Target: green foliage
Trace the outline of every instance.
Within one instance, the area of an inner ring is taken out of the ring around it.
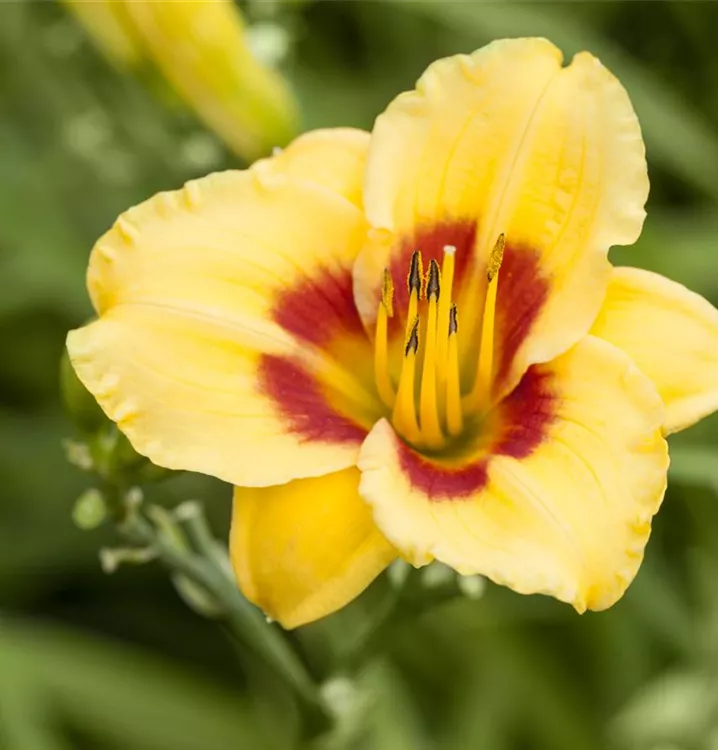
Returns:
[[[216,685],[208,679],[131,647],[111,643],[57,626],[40,626],[13,619],[3,621],[0,630],[0,673],[13,679],[0,683],[0,702],[5,710],[7,696],[13,710],[3,711],[4,746],[11,750],[59,750],[71,747],[70,740],[75,733],[99,747],[156,750],[170,747],[174,750],[192,750],[199,747],[270,747],[258,728],[247,697],[237,690]]]
[[[61,442],[73,429],[61,415],[57,370],[66,331],[92,314],[83,283],[88,250],[119,212],[155,192],[213,170],[237,165],[218,141],[174,102],[156,96],[150,85],[116,71],[99,56],[74,20],[53,3],[2,3],[0,14],[0,344],[0,747],[16,750],[297,748],[302,732],[296,705],[274,675],[245,648],[236,652],[217,624],[203,620],[181,603],[164,573],[148,565],[106,577],[100,572],[96,550],[114,541],[107,527],[83,531],[72,522],[72,509],[89,479],[66,461]],[[492,750],[707,750],[718,747],[718,460],[718,421],[714,418],[672,440],[671,485],[638,579],[625,598],[609,612],[578,617],[563,605],[490,587],[475,601],[439,576],[431,589],[413,572],[400,590],[386,576],[348,609],[291,636],[323,681],[340,723],[333,734],[318,739],[304,726],[303,746],[321,750],[464,750],[471,747]],[[261,2],[242,4],[254,19],[279,26],[290,45],[285,67],[303,105],[305,127],[342,124],[370,127],[374,117],[436,57],[475,48],[498,36],[546,35],[570,54],[584,47],[598,54],[625,84],[641,116],[653,182],[648,221],[638,246],[613,253],[614,262],[644,266],[677,279],[718,303],[718,46],[718,4],[674,2],[589,2],[565,4],[509,2]],[[152,501],[173,504],[189,496],[205,499],[217,536],[227,536],[230,490],[213,480],[185,474],[152,488]],[[82,526],[93,526],[96,507],[77,507]],[[97,414],[88,412],[81,426],[94,425]]]

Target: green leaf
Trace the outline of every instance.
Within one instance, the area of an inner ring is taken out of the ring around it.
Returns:
[[[718,229],[718,214],[711,212],[684,211],[665,212],[649,211],[644,229],[637,243],[630,247],[611,249],[611,261],[616,265],[626,265],[644,268],[664,275],[713,300],[718,299],[718,257],[715,252]]]
[[[670,455],[671,461],[669,473],[671,479],[688,485],[696,485],[706,487],[718,492],[718,447],[699,445],[671,446]]]
[[[612,728],[612,733],[619,746],[636,750],[653,748],[662,743],[676,743],[680,747],[695,747],[705,737],[714,723],[714,714],[718,706],[718,693],[715,679],[699,672],[686,672],[678,671],[663,675],[640,691],[615,719]]]
[[[250,712],[247,698],[237,691],[222,687],[189,671],[131,648],[59,628],[25,622],[3,621],[0,625],[0,683],[5,688],[0,693],[0,714],[3,710],[3,696],[21,675],[25,684],[33,684],[54,715],[106,746],[120,750],[163,750],[170,747],[174,750],[245,748],[249,750],[270,748]]]

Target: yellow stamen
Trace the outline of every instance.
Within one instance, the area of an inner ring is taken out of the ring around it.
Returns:
[[[438,448],[442,446],[444,442],[440,424],[437,395],[437,324],[438,308],[440,297],[440,274],[439,267],[436,261],[432,259],[430,265],[426,290],[429,306],[425,349],[421,384],[420,401],[420,417],[422,438],[424,443],[430,447]]]
[[[492,382],[495,316],[499,272],[503,258],[505,243],[503,232],[498,238],[491,253],[487,268],[487,290],[482,322],[482,328],[478,364],[475,382],[469,397],[469,403],[472,409],[480,409],[488,406]]]
[[[418,344],[419,319],[418,312],[418,303],[422,290],[422,259],[419,251],[415,251],[412,256],[409,274],[407,278],[407,284],[409,292],[409,304],[406,322],[405,355],[401,370],[397,396],[394,404],[393,421],[399,432],[411,442],[418,442],[419,436],[419,428],[414,397],[414,385]]]
[[[438,392],[442,397],[446,382],[448,370],[448,338],[443,335],[449,328],[450,309],[452,302],[452,294],[455,263],[455,256],[456,248],[452,246],[445,246],[443,250],[443,258],[441,272],[441,295],[439,299],[437,325],[438,336],[437,343],[437,378]],[[440,397],[440,405],[442,400]]]
[[[379,395],[386,406],[390,407],[394,404],[395,392],[389,373],[388,352],[388,318],[393,317],[393,283],[388,268],[384,273],[382,292],[382,299],[379,306],[377,315],[374,360],[375,381]]]
[[[448,353],[448,375],[446,383],[446,413],[448,432],[454,437],[460,434],[463,428],[463,420],[461,400],[457,333],[458,335],[458,328],[457,309],[456,304],[451,304],[450,311],[447,341]]]
[[[392,422],[399,433],[403,435],[406,440],[413,443],[418,443],[421,437],[416,413],[415,392],[415,379],[416,359],[419,341],[418,335],[419,319],[417,315],[413,320],[405,348],[405,355],[402,365],[397,395],[392,416]]]

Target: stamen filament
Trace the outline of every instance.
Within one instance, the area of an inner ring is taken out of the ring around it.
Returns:
[[[463,428],[463,419],[460,388],[460,380],[458,346],[458,328],[457,309],[456,304],[451,304],[450,311],[447,341],[448,353],[448,374],[446,384],[446,411],[447,425],[450,435],[455,437],[459,435]]]
[[[487,268],[487,290],[482,322],[482,327],[477,372],[473,387],[468,399],[471,409],[482,409],[488,406],[489,402],[492,383],[495,317],[499,272],[503,258],[505,239],[503,233],[498,238],[491,254]]]
[[[439,299],[437,326],[438,336],[437,343],[438,347],[437,354],[437,381],[439,394],[443,397],[448,371],[448,338],[443,335],[449,328],[450,311],[452,302],[452,294],[455,264],[456,247],[447,245],[443,249],[443,257],[441,271],[441,295]]]
[[[438,307],[440,299],[440,274],[439,267],[436,261],[431,259],[427,285],[427,295],[429,306],[426,337],[420,396],[420,418],[422,438],[424,443],[430,447],[438,448],[444,444],[444,438],[441,430],[438,407],[437,390],[437,325]]]
[[[381,399],[386,406],[390,407],[394,404],[395,394],[394,389],[389,375],[388,356],[388,315],[387,310],[384,304],[380,303],[377,316],[376,327],[375,353],[374,362],[375,380],[378,392]]]
[[[418,303],[422,288],[422,261],[420,251],[415,251],[412,256],[409,274],[407,278],[407,283],[409,294],[409,304],[406,322],[405,355],[402,365],[396,399],[394,404],[392,420],[398,431],[410,442],[419,443],[420,431],[416,410],[415,397],[415,382],[416,362],[419,340],[418,336],[419,326]]]
[[[402,365],[397,395],[393,410],[392,421],[395,427],[409,442],[418,443],[421,436],[416,412],[415,393],[415,381],[416,359],[419,342],[418,330],[419,326],[419,319],[417,315],[413,320],[405,348],[405,355]]]
[[[394,294],[394,288],[392,276],[388,268],[384,270],[382,286],[382,303],[386,309],[387,314],[390,319],[394,314],[393,304]]]

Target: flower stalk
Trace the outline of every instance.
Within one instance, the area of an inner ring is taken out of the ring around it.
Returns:
[[[303,711],[309,729],[327,726],[328,715],[318,687],[301,659],[278,629],[267,621],[264,615],[242,595],[234,579],[224,547],[213,537],[200,502],[185,502],[171,512],[159,506],[149,506],[143,513],[133,490],[124,491],[118,483],[105,482],[104,491],[108,507],[112,508],[117,532],[129,548],[123,548],[118,562],[134,562],[138,564],[155,560],[164,566],[172,575],[173,583],[185,602],[201,615],[224,621],[235,638],[254,653],[283,680],[293,693]],[[126,553],[140,553],[134,559]]]
[[[193,512],[187,516],[183,525],[196,550],[183,550],[139,512],[133,511],[116,527],[124,540],[135,546],[153,549],[158,561],[175,574],[179,573],[189,579],[219,605],[220,616],[225,619],[233,634],[243,643],[248,646],[279,674],[309,712],[315,714],[323,712],[318,688],[300,659],[275,627],[268,624],[264,616],[242,596],[225,561],[226,555],[212,535],[200,505],[195,503]]]
[[[81,383],[67,379],[63,394],[68,413],[82,435],[82,440],[69,441],[68,459],[81,453],[83,461],[72,460],[81,469],[95,475],[97,485],[83,493],[74,505],[73,518],[78,527],[88,531],[108,522],[113,524],[124,546],[102,549],[100,554],[105,572],[114,572],[121,564],[143,564],[156,560],[169,571],[173,584],[184,601],[199,614],[225,622],[233,636],[277,674],[293,693],[303,711],[308,732],[326,728],[330,716],[317,685],[302,660],[277,627],[269,623],[264,615],[242,595],[236,583],[225,546],[212,535],[201,503],[188,500],[170,511],[158,505],[143,505],[143,492],[136,485],[156,481],[171,474],[155,466],[134,451],[124,436],[101,414],[101,420],[87,421]]]

